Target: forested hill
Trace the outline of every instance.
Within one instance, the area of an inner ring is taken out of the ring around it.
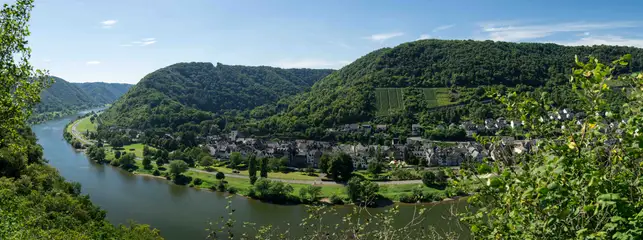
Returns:
[[[399,88],[416,87],[421,88],[452,87],[470,88],[485,85],[525,86],[530,87],[546,85],[555,86],[568,82],[570,70],[574,63],[575,54],[582,58],[592,55],[604,61],[612,61],[627,53],[632,54],[634,60],[627,70],[640,71],[643,66],[643,49],[628,47],[605,46],[581,47],[572,47],[553,44],[495,42],[491,41],[455,40],[421,40],[402,44],[393,48],[384,48],[368,54],[332,74],[315,84],[310,91],[299,95],[290,101],[284,111],[258,122],[255,126],[261,130],[262,134],[278,132],[300,132],[316,130],[341,124],[372,121],[377,117],[376,88]],[[411,108],[411,112],[402,112],[396,116],[408,118],[416,113]],[[381,123],[394,123],[395,119],[380,119]]]
[[[90,108],[103,106],[106,104],[112,103],[128,91],[132,84],[106,83],[101,82],[87,83],[71,83],[57,77],[51,77],[54,81],[49,88],[45,89],[41,92],[41,102],[33,108],[33,113],[29,120],[32,123],[42,122],[54,118],[75,113],[77,111]]]
[[[178,130],[179,126],[186,124],[188,128],[205,120],[213,120],[214,113],[221,113],[236,110],[245,110],[276,101],[281,98],[299,93],[307,90],[317,81],[330,74],[333,70],[293,69],[283,69],[263,66],[257,67],[224,65],[219,63],[215,66],[211,63],[179,63],[162,68],[147,75],[125,95],[100,116],[105,124],[138,129],[161,128],[167,128],[171,131]]]
[[[96,104],[106,104],[115,102],[119,98],[125,94],[133,85],[129,84],[119,83],[90,82],[89,82],[87,83],[71,83],[77,86],[90,96]]]
[[[57,77],[52,77],[54,81],[50,87],[42,91],[41,96],[41,101],[34,110],[35,113],[62,111],[71,107],[77,108],[89,107],[94,104],[93,98],[75,84],[66,81]]]

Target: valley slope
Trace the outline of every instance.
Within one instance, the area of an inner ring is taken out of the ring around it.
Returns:
[[[273,103],[282,98],[308,90],[315,82],[330,74],[333,70],[291,69],[284,69],[262,66],[258,67],[238,66],[194,62],[192,63],[178,63],[158,70],[147,75],[125,95],[101,115],[102,122],[107,125],[144,130],[153,129],[172,132],[189,130],[199,132],[217,131],[220,122],[227,121],[222,117],[214,119],[215,114],[220,116],[243,111],[265,104]]]
[[[57,117],[74,113],[79,110],[103,106],[113,102],[128,91],[132,84],[105,83],[101,82],[83,83],[71,83],[57,77],[51,77],[54,81],[49,88],[45,89],[41,92],[41,102],[37,104],[33,110],[33,114],[30,118],[30,122],[39,122],[51,119]]]
[[[374,51],[337,71],[234,66],[206,63],[180,63],[163,68],[147,75],[130,91],[103,114],[101,118],[106,126],[149,130],[146,141],[164,138],[165,133],[187,134],[187,140],[237,129],[255,136],[319,139],[346,141],[358,140],[383,142],[384,138],[405,137],[409,135],[412,123],[427,126],[458,124],[464,120],[477,122],[503,116],[502,110],[490,102],[485,94],[486,90],[551,93],[557,107],[574,107],[576,100],[566,89],[576,54],[582,59],[591,55],[608,62],[630,52],[634,59],[630,65],[617,71],[640,71],[643,67],[643,50],[638,48],[609,46],[575,47],[537,43],[517,43],[464,40],[420,40]],[[339,136],[337,131],[327,131],[352,123],[389,124],[387,136],[370,135]],[[192,140],[183,145],[193,145]]]
[[[402,44],[393,48],[386,48],[371,52],[316,83],[310,91],[298,95],[282,107],[278,113],[264,119],[260,119],[246,129],[260,135],[280,133],[295,137],[319,138],[325,135],[325,129],[351,123],[369,122],[376,124],[387,124],[400,125],[405,129],[399,129],[398,134],[408,134],[411,124],[418,123],[423,125],[459,123],[463,119],[483,120],[492,117],[498,117],[492,106],[484,106],[480,103],[486,98],[484,90],[494,87],[501,91],[509,89],[520,91],[538,91],[551,93],[559,107],[573,107],[574,101],[568,92],[558,87],[568,84],[570,70],[573,66],[575,54],[582,59],[592,55],[604,61],[612,61],[628,53],[633,54],[633,61],[627,68],[618,71],[640,71],[643,67],[643,49],[628,47],[606,46],[584,46],[572,47],[553,44],[531,43],[518,43],[464,40],[422,40]],[[378,88],[401,88],[404,96],[399,98],[403,106],[391,112],[377,109]],[[447,98],[446,103],[459,103],[463,108],[448,108],[437,111],[428,107],[434,105],[424,100],[426,88],[443,88],[431,91],[449,93],[439,98]]]

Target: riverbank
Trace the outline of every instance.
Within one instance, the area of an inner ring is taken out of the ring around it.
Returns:
[[[104,164],[98,164],[88,159],[86,154],[74,150],[61,136],[65,130],[65,126],[76,120],[81,114],[74,115],[32,126],[34,132],[43,148],[44,154],[50,165],[56,168],[68,181],[77,182],[82,185],[81,194],[86,195],[98,206],[107,212],[107,219],[113,224],[127,224],[130,220],[148,224],[160,230],[162,236],[169,240],[180,239],[205,239],[208,233],[204,230],[212,227],[208,223],[228,214],[226,206],[231,202],[230,209],[235,209],[235,219],[238,223],[252,222],[259,226],[268,225],[297,234],[302,232],[299,223],[309,215],[310,206],[305,204],[288,205],[284,204],[275,204],[235,194],[224,193],[207,189],[204,185],[192,188],[169,183],[162,177],[138,176],[122,169]],[[451,201],[423,204],[396,204],[386,207],[368,209],[369,214],[374,215],[387,212],[395,205],[400,211],[393,226],[404,227],[408,220],[414,217],[418,209],[425,209],[425,227],[433,227],[437,229],[451,229],[459,223],[453,216],[453,209],[464,209],[466,201]],[[337,213],[323,218],[329,221],[341,222],[343,216],[354,212],[355,206],[349,204],[345,205],[326,206],[325,210]],[[243,231],[243,224],[237,224],[234,230]],[[226,173],[226,180],[233,183],[232,176]],[[240,179],[239,184],[249,184]]]
[[[188,178],[179,184],[191,187],[235,194],[248,197],[253,194],[251,190],[253,186],[250,182],[247,171],[236,172],[223,166],[206,169],[200,168],[191,168],[183,174]],[[276,172],[269,172],[267,180],[285,183],[294,189],[288,194],[287,199],[294,199],[300,202],[300,192],[312,185],[321,188],[317,199],[331,199],[342,200],[337,202],[347,202],[349,198],[344,185],[336,182],[322,181],[322,177],[309,176],[302,172],[292,172],[288,173]],[[427,187],[419,179],[409,181],[391,181],[375,182],[379,187],[378,195],[385,202],[404,202],[403,198],[420,194],[427,197],[427,202],[438,202],[451,197],[463,195],[452,190],[438,189]],[[151,176],[174,182],[170,177],[168,166],[164,164],[160,166],[152,163],[146,167],[143,164],[143,149],[145,145],[138,143],[122,146],[116,150],[109,146],[105,146],[105,162],[109,163],[115,161],[118,150],[120,156],[129,152],[136,156],[135,165],[130,167],[129,172],[139,175]],[[91,115],[87,115],[72,122],[65,127],[65,132],[73,138],[87,146],[94,144],[84,134],[96,131],[95,123],[90,120]],[[216,177],[217,172],[224,173],[223,186],[221,180]],[[153,147],[147,147],[154,151]]]

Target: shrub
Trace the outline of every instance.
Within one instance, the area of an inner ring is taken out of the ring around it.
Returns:
[[[153,175],[155,176],[159,176],[160,174],[159,170],[157,169],[153,171]]]
[[[207,167],[205,167],[204,170],[208,172],[213,172],[217,171],[217,169],[209,166]]]
[[[422,178],[422,177],[418,175],[415,171],[407,169],[398,169],[391,172],[391,179],[396,181],[407,180],[418,180]]]
[[[415,197],[408,193],[403,193],[399,195],[399,201],[405,203],[414,203],[418,201],[415,198]]]
[[[218,172],[215,174],[215,178],[219,180],[221,180],[225,178],[225,174],[222,172]]]
[[[333,194],[329,197],[329,202],[330,200],[331,204],[334,204],[339,205],[344,204],[344,201],[342,197],[337,194]]]
[[[225,192],[226,188],[226,186],[224,182],[223,181],[219,181],[217,185],[217,190],[221,192]]]
[[[232,194],[236,194],[238,192],[237,188],[230,186],[232,187],[228,187],[227,192],[228,190],[228,193]]]
[[[192,184],[197,185],[197,186],[202,184],[203,182],[203,180],[199,178],[194,178],[192,182]]]

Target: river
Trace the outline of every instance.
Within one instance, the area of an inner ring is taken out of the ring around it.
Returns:
[[[130,220],[148,224],[161,231],[161,235],[167,239],[204,239],[207,235],[208,222],[217,220],[226,213],[227,195],[220,193],[196,189],[172,184],[166,180],[132,174],[107,165],[100,165],[88,160],[84,154],[76,151],[62,137],[65,125],[82,113],[77,115],[54,120],[31,126],[44,150],[44,156],[67,180],[81,183],[83,194],[88,194],[93,202],[107,211],[107,219],[114,224],[125,224]],[[239,225],[246,220],[260,224],[270,224],[284,228],[287,222],[295,226],[293,231],[297,230],[297,225],[303,217],[307,216],[306,205],[285,206],[266,203],[237,196],[232,196],[232,208],[236,209],[235,217]],[[444,219],[450,215],[452,206],[463,204],[444,203],[424,206],[429,208],[425,224],[433,226],[441,231],[462,231],[455,221]],[[401,205],[399,219],[403,221],[411,218],[415,205]],[[352,210],[353,206],[337,206],[337,213],[346,213]],[[383,211],[387,208],[368,209],[374,214]]]

